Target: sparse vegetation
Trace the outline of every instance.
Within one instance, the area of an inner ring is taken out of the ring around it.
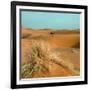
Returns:
[[[48,71],[48,68],[43,65],[44,64],[44,61],[43,60],[47,59],[47,57],[46,56],[48,55],[49,52],[49,48],[47,46],[45,46],[45,44],[43,44],[43,42],[40,43],[40,42],[36,42],[36,41],[32,40],[32,46],[31,48],[30,51],[29,50],[27,56],[29,60],[29,63],[22,66],[22,70],[21,70],[22,73],[21,73],[22,77],[26,78],[26,77],[33,77],[33,72],[38,71],[38,72],[43,70],[47,70]],[[44,46],[43,45],[44,45]],[[44,46],[45,46],[45,47]],[[47,54],[47,55],[46,54]]]
[[[27,59],[28,63],[26,64],[22,64],[21,71],[21,78],[30,78],[34,77],[34,72],[46,72],[47,70],[48,74],[50,70],[49,65],[50,65],[49,62],[50,61],[55,63],[65,68],[67,68],[71,71],[76,75],[79,75],[79,71],[75,69],[74,65],[73,64],[69,62],[64,60],[61,58],[60,57],[57,53],[53,52],[52,53],[52,49],[48,43],[44,41],[40,41],[32,40],[31,43],[32,43],[30,49],[27,54],[27,57],[28,61]],[[45,64],[45,60],[46,61],[48,62],[46,66]]]

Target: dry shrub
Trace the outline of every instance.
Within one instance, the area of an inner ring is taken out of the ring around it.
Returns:
[[[79,75],[79,71],[75,70],[75,68],[73,64],[67,61],[61,59],[59,55],[58,57],[58,54],[54,52],[52,52],[52,49],[49,44],[44,41],[40,41],[32,40],[32,46],[30,48],[30,52],[29,50],[27,54],[28,60],[26,61],[30,61],[26,64],[23,64],[21,68],[21,78],[30,78],[34,77],[34,72],[36,72],[47,71],[49,74],[49,69],[50,71],[49,67],[49,63],[48,62],[46,67],[45,65],[45,60],[49,61],[53,61],[52,62],[57,64],[65,68],[67,68],[72,71],[75,75]],[[54,68],[53,66],[52,68]]]
[[[50,50],[49,45],[41,41],[38,42],[34,40],[31,41],[32,45],[30,48],[30,51],[28,51],[27,56],[28,61],[27,59],[28,63],[29,64],[23,64],[21,70],[21,77],[24,78],[28,78],[33,77],[33,72],[38,71],[38,72],[41,71],[48,71],[48,67],[46,67],[42,64],[44,64],[44,60],[48,60],[48,56],[47,58],[49,51],[50,53]]]

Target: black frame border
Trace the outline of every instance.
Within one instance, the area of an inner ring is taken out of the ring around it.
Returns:
[[[87,70],[88,72],[87,64],[88,66],[87,62],[88,64],[87,58],[88,60],[87,56],[88,58],[88,52],[87,50],[88,44],[87,40],[88,42],[88,35],[87,37],[88,29],[88,22],[87,24],[88,20],[87,22],[88,16],[88,8],[87,6],[79,5],[75,5],[63,4],[59,4],[45,3],[29,2],[28,2],[12,1],[11,4],[11,40],[10,44],[11,50],[10,48],[11,54],[11,87],[12,89],[19,88],[28,88],[43,87],[58,86],[74,85],[76,85],[87,84],[88,82],[88,74]],[[84,25],[85,25],[84,32],[85,37],[84,40],[84,47],[85,45],[84,50],[85,50],[84,55],[85,56],[84,61],[84,66],[85,64],[84,70],[85,70],[84,74],[85,78],[84,76],[84,81],[80,81],[66,82],[51,83],[35,84],[27,84],[17,85],[16,80],[16,72],[17,74],[16,70],[16,66],[17,68],[16,63],[16,56],[17,58],[16,53],[16,6],[21,6],[19,5],[24,6],[35,6],[33,7],[37,6],[42,7],[42,6],[44,7],[48,7],[63,8],[71,8],[80,9],[84,9],[85,12],[84,13],[85,18],[84,22],[85,20]]]

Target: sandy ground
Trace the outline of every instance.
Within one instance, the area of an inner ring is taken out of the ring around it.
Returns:
[[[32,40],[36,40],[37,42],[44,41],[50,45],[52,49],[52,52],[56,52],[64,62],[67,62],[73,65],[75,70],[79,72],[80,72],[80,34],[79,30],[67,30],[69,31],[65,30],[58,31],[52,30],[48,30],[50,29],[44,30],[38,30],[26,29],[22,29],[21,32],[21,64],[24,65],[22,64],[27,64],[29,61],[27,56],[28,52],[31,48],[32,43],[31,42]],[[44,62],[44,66],[48,67],[49,69],[49,71],[45,71],[43,72],[39,71],[33,72],[33,78],[38,77],[54,77],[69,76],[76,76],[80,74],[76,74],[70,70],[70,68],[65,67],[53,61],[51,61],[45,60]]]

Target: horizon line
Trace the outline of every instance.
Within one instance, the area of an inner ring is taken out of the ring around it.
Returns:
[[[64,29],[59,29],[47,28],[43,28],[37,29],[25,27],[21,27],[22,30],[23,28],[26,29],[39,30],[80,30],[80,28],[74,29],[70,29],[62,28]]]

